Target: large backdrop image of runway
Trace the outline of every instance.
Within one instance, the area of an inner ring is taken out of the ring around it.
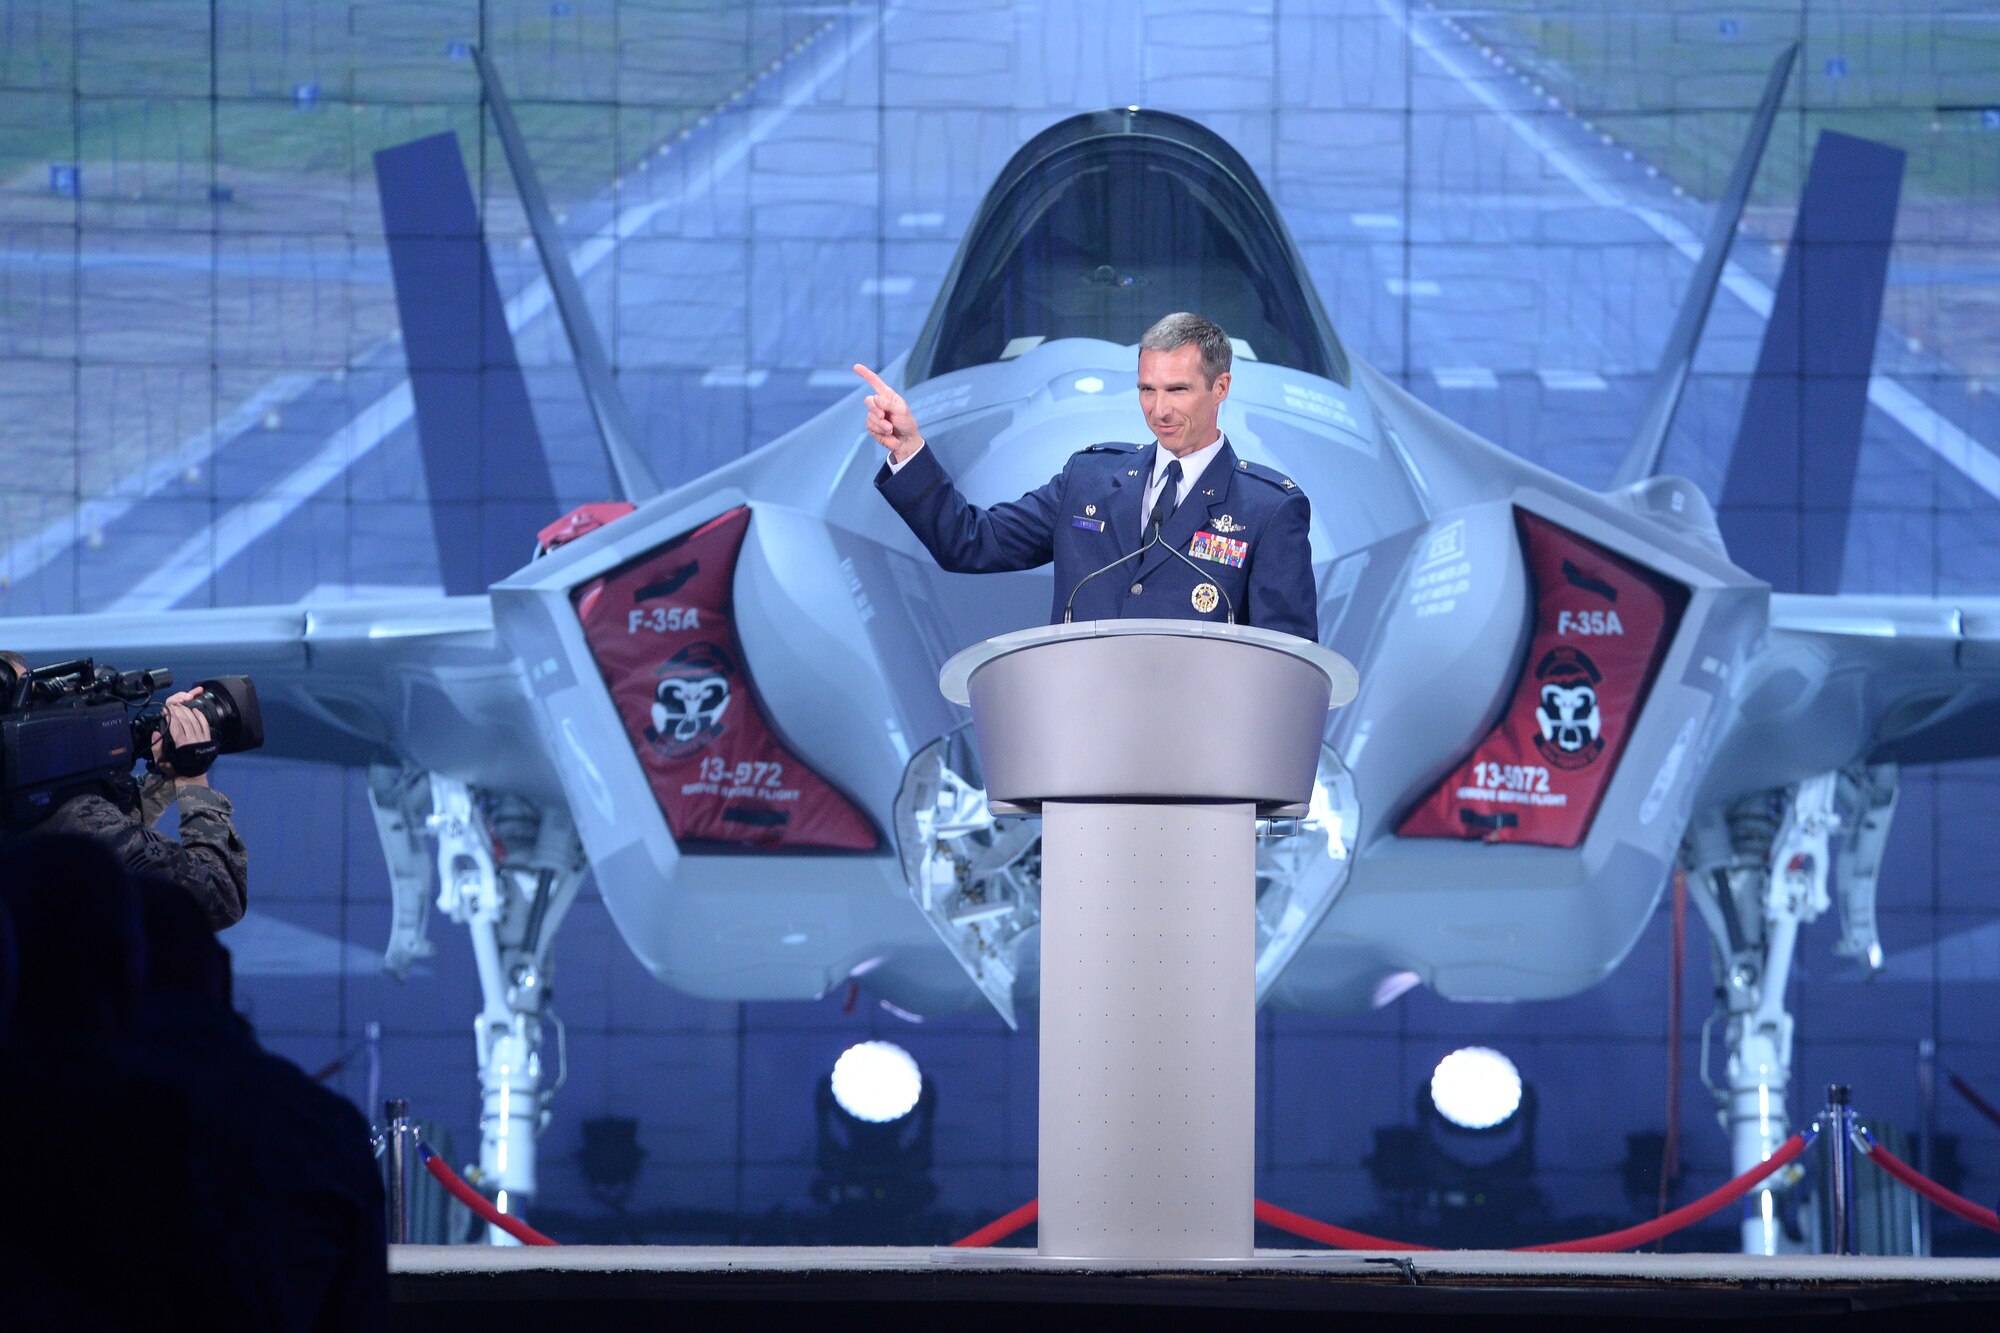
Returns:
[[[1126,1126],[1210,1094],[1244,1132],[1219,1153],[1256,1183],[1253,1241],[1499,1248],[1618,1238],[1777,1257],[1834,1247],[1828,1135],[1797,1156],[1822,1086],[1851,1082],[1881,1154],[1854,1168],[1862,1249],[1983,1256],[2000,1168],[2000,1043],[1989,1015],[2000,974],[2000,318],[2000,26],[1959,2],[1500,0],[742,3],[76,0],[10,8],[0,74],[0,650],[114,674],[255,679],[267,743],[214,766],[249,855],[248,913],[228,934],[238,1007],[266,1044],[368,1112],[407,1099],[425,1141],[412,1240],[778,1246],[938,1247],[963,1237],[1087,1253],[1086,1204],[1142,1236],[1173,1211],[1206,1254],[1242,1251],[1242,1190],[1210,1219],[1174,1180],[1088,1200],[1043,1159],[1117,1147],[1080,1122],[1112,1088],[1042,1071],[1043,1041],[1174,1041],[1208,1011],[1193,961],[1250,954],[1249,1020],[1233,962],[1213,991],[1242,1050],[1122,1095]],[[1160,704],[1145,627],[1040,628],[1075,592],[1067,564],[974,575],[980,543],[924,544],[885,502],[858,361],[923,424],[915,491],[941,478],[987,514],[1086,474],[1093,489],[1035,520],[1107,571],[1086,589],[1252,623],[1275,536],[1324,649],[1353,664],[1352,701],[1296,721],[1267,677],[1293,660],[1240,635],[1179,637],[1185,684]],[[1194,476],[1150,558],[1198,580],[1123,577],[1154,449],[1137,343],[1173,310],[1214,320],[1229,351],[1226,482]],[[1047,1026],[1052,1004],[1114,1012],[1070,967],[1165,949],[1118,1030]],[[956,653],[1020,634],[977,678],[1020,675],[1021,707],[997,730],[938,688]],[[1513,1110],[1494,1122],[1431,1090],[1432,1070],[1468,1047],[1499,1051]],[[887,1120],[859,1113],[843,1052],[884,1041],[909,1057]],[[1215,927],[1063,952],[1065,931],[1206,921],[1219,890],[1238,897]]]

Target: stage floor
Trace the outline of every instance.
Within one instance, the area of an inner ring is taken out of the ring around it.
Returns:
[[[754,1323],[760,1327],[893,1326],[909,1320],[1008,1320],[1036,1327],[1122,1328],[1181,1314],[1230,1325],[1341,1313],[1343,1327],[1392,1318],[1400,1329],[1466,1320],[1533,1323],[1536,1328],[1602,1326],[1608,1319],[1652,1325],[1752,1318],[1767,1326],[1923,1320],[1926,1328],[1993,1325],[2000,1312],[2000,1259],[1728,1255],[1540,1255],[1482,1251],[1394,1254],[1270,1250],[1241,1263],[1143,1263],[1036,1260],[1032,1251],[869,1248],[600,1247],[520,1248],[397,1246],[390,1252],[395,1327],[409,1329],[495,1328],[495,1320],[577,1315],[590,1328],[659,1327],[662,1319],[698,1318],[702,1327]]]

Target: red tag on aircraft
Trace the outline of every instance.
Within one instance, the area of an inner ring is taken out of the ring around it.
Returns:
[[[1583,841],[1688,600],[1683,586],[1532,514],[1515,511],[1534,599],[1534,624],[1519,680],[1503,717],[1465,760],[1404,817],[1398,836],[1462,838],[1569,848]]]
[[[774,850],[797,849],[876,850],[880,840],[871,821],[854,803],[796,757],[775,737],[749,674],[733,617],[733,573],[752,513],[740,507],[572,592],[572,599],[590,647],[674,838],[688,851],[705,842]]]

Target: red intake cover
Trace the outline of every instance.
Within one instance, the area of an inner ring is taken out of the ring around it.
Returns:
[[[1536,516],[1515,511],[1534,598],[1534,620],[1526,658],[1509,705],[1499,721],[1464,761],[1406,815],[1397,833],[1403,837],[1445,837],[1573,848],[1587,833],[1689,597],[1684,587]]]
[[[732,844],[766,850],[799,849],[875,850],[880,842],[873,824],[855,804],[791,753],[774,735],[748,671],[733,619],[733,572],[751,517],[750,508],[740,507],[572,592],[573,602],[591,650],[676,841]]]

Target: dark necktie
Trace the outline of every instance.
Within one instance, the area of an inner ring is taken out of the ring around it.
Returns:
[[[1165,470],[1162,488],[1151,513],[1145,538],[1149,542],[1159,533],[1176,508],[1178,492],[1182,475],[1181,463],[1177,458],[1169,462]]]

